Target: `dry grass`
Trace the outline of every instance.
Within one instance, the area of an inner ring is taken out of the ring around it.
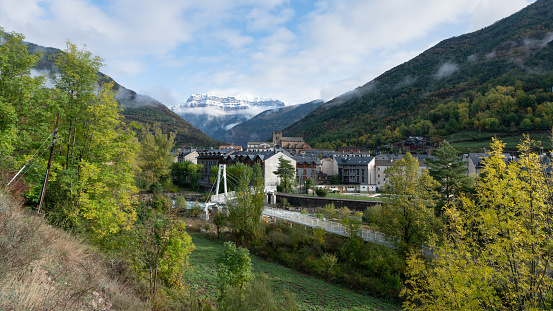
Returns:
[[[128,270],[122,261],[114,258],[106,259],[104,255],[87,246],[72,235],[49,225],[41,218],[26,212],[19,205],[0,193],[0,310],[145,310],[151,308],[135,295],[131,278],[125,276]]]

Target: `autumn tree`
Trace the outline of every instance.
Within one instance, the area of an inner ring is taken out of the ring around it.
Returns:
[[[532,141],[528,137],[519,147],[520,161],[507,163],[502,153],[504,144],[497,140],[492,143],[492,155],[484,160],[484,168],[476,182],[475,199],[463,197],[461,206],[449,205],[445,213],[450,220],[444,243],[433,243],[433,256],[429,259],[413,252],[408,262],[408,280],[402,294],[406,300],[404,306],[410,310],[460,310],[477,309],[500,310],[550,310],[553,306],[552,251],[551,228],[553,224],[552,194],[553,184],[539,155],[531,151]]]
[[[436,221],[434,214],[435,199],[436,195],[435,189],[437,182],[433,180],[426,169],[420,169],[418,161],[408,152],[403,158],[395,163],[385,171],[387,182],[384,190],[390,195],[386,207],[382,209],[379,225],[382,232],[390,236],[396,244],[401,253],[405,256],[412,250],[421,248],[435,228]]]
[[[130,240],[126,246],[126,256],[129,257],[133,267],[138,275],[144,275],[148,281],[149,289],[149,297],[150,301],[154,299],[158,290],[158,282],[161,280],[168,288],[183,289],[183,274],[189,267],[189,257],[191,253],[195,248],[191,238],[186,231],[186,225],[181,221],[169,214],[154,212],[141,213],[140,221],[135,226],[130,235]]]
[[[233,242],[225,242],[223,252],[217,259],[217,267],[218,285],[222,296],[226,290],[231,287],[237,287],[241,289],[253,278],[252,269],[253,271],[248,249],[236,246]]]

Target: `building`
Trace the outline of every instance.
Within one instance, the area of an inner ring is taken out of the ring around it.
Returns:
[[[335,153],[344,155],[353,156],[370,156],[370,151],[371,150],[366,147],[338,147]]]
[[[218,166],[220,160],[222,160],[224,156],[228,155],[236,151],[233,149],[208,149],[199,151],[198,150],[197,163],[203,165],[203,168],[201,173],[201,177],[199,181],[200,185],[207,187],[211,186],[210,180],[211,174],[212,176],[211,169],[214,166]]]
[[[337,157],[338,171],[341,178],[343,184],[359,184],[368,185],[374,183],[374,177],[375,157],[365,156],[357,156],[355,157]]]
[[[480,175],[480,173],[484,166],[483,160],[491,156],[489,153],[471,153],[463,155],[462,160],[468,162],[468,172],[469,176],[476,176]],[[506,162],[510,162],[516,159],[507,153],[503,153],[505,163]]]
[[[299,154],[303,153],[307,150],[309,150],[312,148],[306,143],[305,143],[302,137],[283,137],[282,132],[277,130],[273,132],[273,145],[276,147],[281,147],[287,150],[293,154]]]
[[[248,142],[247,145],[247,151],[256,152],[262,152],[269,151],[274,148],[274,145],[272,143],[262,142]]]
[[[298,183],[300,186],[304,184],[305,180],[310,179],[315,183],[317,182],[317,173],[320,172],[321,165],[321,161],[318,157],[308,156],[295,156],[293,157],[296,162],[296,176]]]
[[[234,145],[231,144],[231,145],[220,146],[219,149],[234,149],[238,151],[242,151],[243,149],[243,147],[242,146],[238,146]]]
[[[198,151],[194,150],[183,150],[185,151],[180,151],[177,156],[177,162],[187,161],[197,164],[197,158],[199,154]]]
[[[263,173],[266,191],[275,191],[280,182],[279,177],[274,172],[278,169],[279,163],[279,159],[283,158],[291,162],[291,164],[296,168],[296,161],[292,157],[288,151],[278,148],[273,148],[272,150],[260,152],[252,151],[235,152],[225,155],[220,159],[219,164],[225,164],[228,166],[234,165],[237,163],[243,163],[251,167],[257,163],[261,166]]]

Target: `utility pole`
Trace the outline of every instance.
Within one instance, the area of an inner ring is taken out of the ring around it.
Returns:
[[[58,127],[60,115],[58,111],[57,118],[52,143],[50,150],[49,162],[48,163],[47,170],[44,181],[39,204],[37,211],[38,214],[40,214],[43,202],[50,171],[56,141],[58,132]]]

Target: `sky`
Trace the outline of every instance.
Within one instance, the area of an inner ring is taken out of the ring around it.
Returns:
[[[5,31],[23,34],[28,42],[64,50],[68,40],[104,59],[105,66],[102,71],[127,88],[156,99],[170,107],[185,102],[190,95],[198,93],[251,98],[257,97],[278,99],[287,104],[301,104],[316,99],[330,100],[370,81],[386,71],[411,59],[444,39],[481,29],[524,8],[536,0],[294,0],[5,0],[0,0],[0,25]]]

